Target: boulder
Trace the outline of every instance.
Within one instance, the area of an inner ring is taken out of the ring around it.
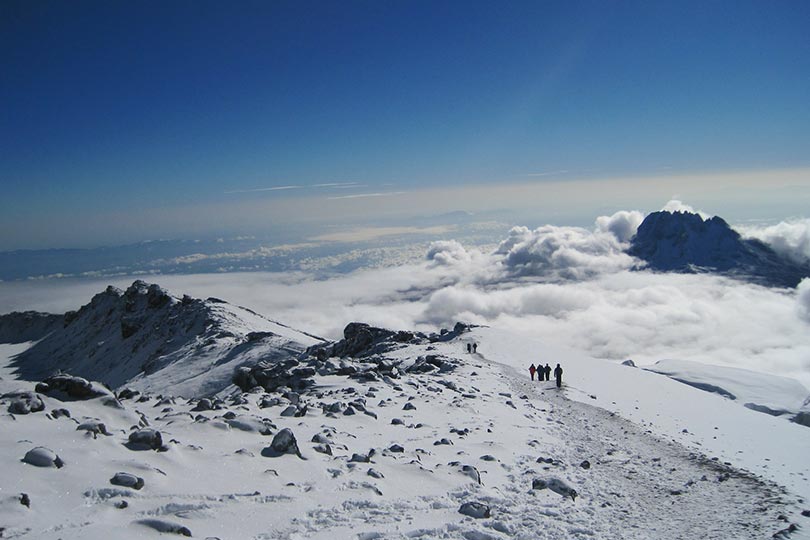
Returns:
[[[103,396],[114,396],[111,392],[98,383],[91,382],[83,378],[74,376],[67,374],[58,374],[47,378],[36,386],[36,391],[56,398],[63,401],[70,400],[85,400]]]
[[[144,487],[144,480],[141,478],[129,473],[123,472],[118,472],[110,479],[110,483],[114,485],[132,488],[132,489],[139,490]]]
[[[92,434],[94,439],[100,434],[108,436],[112,435],[108,431],[104,423],[98,420],[93,419],[84,422],[78,425],[76,429],[88,432],[90,434]]]
[[[24,462],[37,467],[50,468],[60,468],[64,466],[64,463],[58,455],[50,449],[43,447],[36,447],[26,453],[22,460]]]
[[[166,449],[163,444],[162,436],[159,431],[149,428],[143,428],[130,433],[126,446],[132,450],[164,450]]]
[[[294,454],[303,459],[295,437],[292,431],[288,428],[284,428],[275,435],[271,443],[271,445],[263,450],[262,455],[266,457],[277,457],[286,454]]]
[[[564,497],[571,497],[574,502],[578,494],[576,490],[563,481],[557,478],[551,478],[549,479],[534,479],[532,485],[532,490],[537,490],[548,489]]]
[[[8,408],[8,412],[12,414],[23,415],[44,410],[45,406],[41,398],[32,392],[23,392],[15,395]]]
[[[489,506],[478,502],[467,502],[462,504],[458,511],[459,513],[477,519],[490,518],[491,514],[491,510]]]

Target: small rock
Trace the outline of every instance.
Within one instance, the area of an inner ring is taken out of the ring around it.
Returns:
[[[469,465],[463,465],[461,470],[463,474],[471,478],[480,485],[482,485],[480,474],[476,467]]]
[[[478,502],[467,502],[462,504],[458,511],[460,513],[476,519],[490,518],[491,514],[491,510],[489,506]]]
[[[556,478],[552,478],[547,480],[543,479],[534,479],[532,485],[532,490],[541,490],[547,488],[556,493],[565,497],[571,497],[574,502],[578,494],[577,494],[576,490],[567,485],[565,482]]]
[[[395,418],[391,420],[391,424],[394,425],[404,425],[404,421],[403,420],[398,418]]]
[[[284,428],[275,435],[269,448],[270,452],[268,452],[266,448],[263,454],[267,457],[272,457],[285,454],[294,454],[303,459],[295,437],[292,431],[288,428]]]
[[[15,399],[11,403],[8,408],[8,412],[12,414],[23,415],[43,411],[45,406],[41,398],[33,392],[25,392],[17,395]]]
[[[580,466],[584,469],[590,469],[591,465],[591,463],[587,460],[585,460],[581,462]]]
[[[79,430],[86,431],[90,434],[92,434],[94,439],[99,435],[104,435],[109,436],[112,434],[107,431],[105,424],[97,420],[92,420],[81,423],[76,429]]]
[[[127,447],[132,450],[163,450],[167,449],[163,445],[162,436],[159,431],[149,428],[144,428],[131,432],[128,439]]]
[[[370,457],[367,455],[360,454],[355,452],[349,460],[349,462],[353,462],[366,463],[370,462]]]
[[[381,479],[385,476],[380,472],[375,469],[371,468],[367,471],[367,475],[377,479]]]
[[[313,436],[311,440],[312,443],[323,444],[329,444],[331,441],[326,437],[322,434],[318,433]]]
[[[403,410],[416,410],[416,408],[411,402],[407,402],[403,407]]]
[[[313,450],[319,453],[320,453],[332,456],[333,454],[330,444],[318,444],[313,447]]]
[[[132,474],[124,472],[118,472],[110,480],[110,484],[132,488],[139,491],[144,486],[144,482],[143,478],[138,477]]]
[[[26,493],[21,493],[20,498],[20,503],[28,508],[30,508],[30,506],[31,502],[28,494]]]
[[[400,453],[404,452],[404,447],[398,444],[393,444],[387,449],[391,452],[396,453]]]
[[[54,409],[51,413],[51,414],[54,419],[59,419],[57,418],[64,417],[71,418],[71,414],[68,409],[62,408],[58,408],[60,409]]]
[[[496,461],[496,458],[494,456],[490,455],[484,455],[480,457],[481,460],[490,462],[495,461]]]
[[[125,509],[129,506],[127,501],[125,500],[124,500],[117,502],[115,505],[116,508],[121,509]]]
[[[294,417],[298,411],[298,410],[297,406],[293,405],[288,405],[280,414],[280,416],[285,417]]]

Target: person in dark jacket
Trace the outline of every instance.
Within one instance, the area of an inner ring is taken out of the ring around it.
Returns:
[[[556,381],[556,385],[559,389],[561,386],[563,370],[560,365],[559,362],[554,370],[554,373]]]
[[[545,377],[545,381],[550,381],[550,378],[552,369],[549,364],[546,364],[543,370]]]
[[[473,353],[477,353],[477,344],[475,341],[472,346],[473,348]]]
[[[532,363],[529,368],[530,376],[531,376],[531,380],[534,381],[535,375],[537,371],[537,370],[534,364]],[[541,375],[540,377],[539,375],[538,380],[542,380],[542,379]]]

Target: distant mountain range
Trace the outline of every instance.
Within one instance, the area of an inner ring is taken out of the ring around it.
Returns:
[[[656,271],[689,273],[710,272],[747,280],[769,286],[794,288],[804,277],[810,277],[810,265],[801,265],[778,254],[766,244],[754,239],[744,239],[720,217],[713,217],[705,220],[699,215],[693,213],[660,211],[649,214],[641,224],[632,240],[628,253],[646,262],[648,268]]]

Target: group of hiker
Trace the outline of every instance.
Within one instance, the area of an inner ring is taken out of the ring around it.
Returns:
[[[467,352],[470,353],[477,353],[477,343],[474,342],[470,343],[468,341],[467,346]]]
[[[535,374],[537,374],[537,381],[549,381],[552,370],[549,364],[536,366],[532,363],[529,368],[532,381],[535,381]],[[558,362],[553,372],[556,380],[556,385],[559,389],[561,386],[563,370]]]

